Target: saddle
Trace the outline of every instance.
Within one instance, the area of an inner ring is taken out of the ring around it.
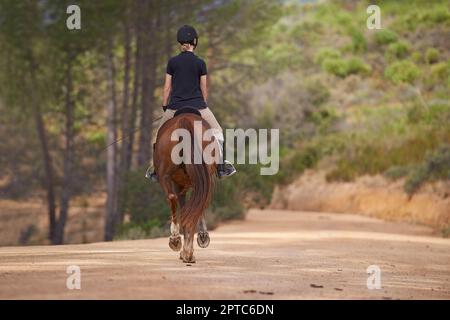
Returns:
[[[177,110],[176,111],[174,115],[174,117],[175,117],[182,114],[188,113],[195,114],[201,116],[201,114],[198,109],[193,107],[187,106],[183,107],[182,107]]]

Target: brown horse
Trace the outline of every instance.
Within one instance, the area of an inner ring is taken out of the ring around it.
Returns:
[[[198,227],[197,244],[204,248],[208,246],[210,241],[204,217],[205,210],[208,206],[212,196],[214,179],[216,168],[215,163],[209,164],[205,163],[203,156],[200,164],[194,164],[194,154],[197,150],[202,152],[209,142],[198,139],[198,146],[194,146],[194,121],[201,121],[202,131],[209,129],[209,124],[198,115],[191,113],[182,113],[169,120],[159,129],[154,149],[154,167],[160,183],[166,195],[168,203],[171,209],[171,235],[169,241],[170,248],[175,251],[180,251],[182,245],[180,231],[184,236],[183,250],[179,254],[184,263],[195,263],[193,244],[194,235]],[[181,164],[175,164],[171,156],[173,148],[178,144],[179,140],[173,141],[172,134],[177,129],[186,129],[192,138],[191,147],[191,161],[184,160]],[[190,195],[186,201],[186,193],[191,190]],[[179,209],[179,220],[177,216],[177,205]]]

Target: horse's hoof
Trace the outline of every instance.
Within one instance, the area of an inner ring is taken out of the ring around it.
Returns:
[[[181,250],[180,255],[180,259],[185,263],[196,263],[195,258],[193,254],[189,255],[186,255],[183,250],[182,252]]]
[[[181,236],[179,235],[175,236],[170,236],[169,241],[169,247],[174,251],[180,251],[182,244],[181,240]]]
[[[210,239],[209,235],[207,231],[199,231],[197,235],[197,242],[199,246],[199,247],[204,248],[208,247],[210,243]]]

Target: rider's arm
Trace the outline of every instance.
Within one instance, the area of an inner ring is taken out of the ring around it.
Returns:
[[[200,78],[200,86],[204,100],[205,100],[206,103],[208,98],[207,79],[207,75],[202,75]]]
[[[163,106],[167,106],[168,102],[169,102],[169,98],[171,90],[171,85],[172,75],[166,73],[165,80],[163,91]]]

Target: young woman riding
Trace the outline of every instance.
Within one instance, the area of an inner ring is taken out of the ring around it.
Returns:
[[[181,53],[169,60],[167,65],[165,79],[163,94],[163,108],[164,112],[158,129],[167,121],[174,117],[176,111],[181,108],[186,107],[194,108],[198,110],[205,121],[211,126],[214,135],[219,144],[221,149],[219,162],[217,165],[217,174],[219,178],[227,177],[232,175],[237,172],[234,167],[230,162],[223,159],[223,148],[224,138],[222,129],[215,117],[207,105],[208,94],[207,85],[207,68],[205,62],[193,53],[198,43],[198,36],[196,30],[191,26],[185,25],[177,31],[177,40],[181,46]],[[153,181],[157,181],[157,173],[153,171],[150,166],[145,176]]]

